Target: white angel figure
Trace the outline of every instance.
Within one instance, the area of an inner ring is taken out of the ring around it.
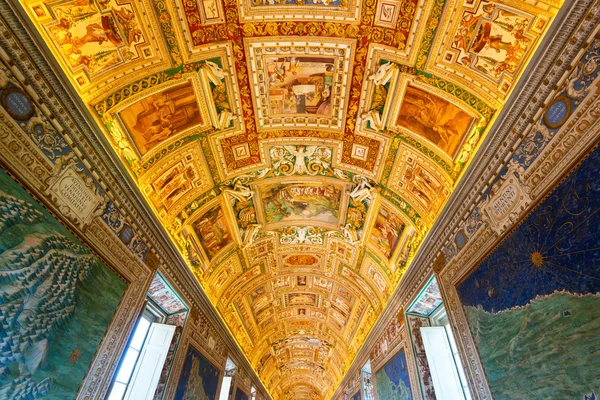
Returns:
[[[298,146],[283,146],[287,151],[295,157],[295,162],[293,171],[299,175],[303,174],[308,173],[306,166],[306,158],[311,157],[315,152],[318,146],[308,146],[300,145]]]
[[[202,67],[202,69],[205,73],[208,79],[216,86],[220,84],[223,79],[229,75],[220,67],[216,63],[209,61],[205,61],[205,63]]]
[[[355,183],[355,187],[353,189],[350,193],[351,198],[356,201],[367,201],[367,204],[369,204],[372,198],[372,193],[375,189],[375,187],[369,183],[368,178],[360,175],[355,175],[353,178],[353,182]]]
[[[394,71],[398,69],[397,65],[391,62],[387,62],[389,63],[379,65],[376,69],[375,72],[370,75],[367,79],[374,82],[374,84],[379,85],[384,85],[388,83],[391,79]]]
[[[229,194],[236,199],[240,201],[248,200],[255,194],[247,185],[250,181],[250,176],[246,175],[241,175],[241,176],[234,178],[230,189],[225,189],[224,192]]]

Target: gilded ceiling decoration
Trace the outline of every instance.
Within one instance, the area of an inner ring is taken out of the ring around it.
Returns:
[[[441,210],[563,2],[559,0],[237,0],[21,0],[30,19],[172,239],[274,399],[329,399],[403,276],[419,246]]]

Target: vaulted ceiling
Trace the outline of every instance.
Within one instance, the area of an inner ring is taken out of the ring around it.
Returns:
[[[22,0],[22,5],[43,40],[165,228],[255,370],[275,399],[326,399],[332,395],[403,276],[419,246],[441,210],[563,2],[559,0],[159,0]]]

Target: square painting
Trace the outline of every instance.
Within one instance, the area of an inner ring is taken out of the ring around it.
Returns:
[[[185,84],[169,88],[149,96],[129,106],[119,113],[120,118],[140,155],[144,155],[153,148],[178,134],[203,123],[203,119],[198,104],[195,92],[191,82],[186,82]]]
[[[207,211],[199,218],[192,223],[192,227],[204,251],[208,257],[209,261],[213,259],[215,255],[228,245],[234,242],[226,217],[220,204],[216,204]]]
[[[304,40],[293,41],[287,38],[272,42],[261,40],[247,39],[246,42],[253,98],[255,106],[258,129],[289,127],[294,129],[303,128],[321,128],[341,130],[349,86],[349,62],[353,52],[354,42],[344,39],[338,39],[335,43],[311,42]]]
[[[369,242],[389,259],[392,257],[396,250],[405,227],[404,222],[392,211],[388,207],[382,206],[376,216],[369,240]]]
[[[397,400],[411,400],[412,396],[411,392],[408,368],[404,349],[402,349],[391,361],[376,373],[376,387],[378,398],[382,399]]]
[[[181,400],[193,399],[204,400],[216,400],[217,390],[219,382],[219,370],[209,363],[200,353],[190,346],[188,349],[174,399]]]
[[[465,136],[473,124],[474,118],[462,109],[442,98],[418,88],[408,85],[404,95],[397,120],[397,126],[402,127],[434,144],[453,159]]]
[[[260,195],[263,204],[266,224],[287,223],[294,221],[304,221],[313,224],[319,224],[337,225],[340,215],[340,208],[343,195],[343,187],[339,185],[319,183],[282,183],[265,185],[260,188]]]
[[[316,56],[300,57],[265,57],[265,61],[268,81],[267,81],[269,109],[271,115],[296,114],[317,114],[332,117],[332,86],[335,73],[336,59],[332,57],[320,57]]]
[[[45,26],[63,60],[73,71],[84,70],[92,77],[119,65],[140,59],[139,49],[146,41],[142,31],[142,27],[133,7],[129,4],[115,0],[91,1],[72,0],[49,6],[53,15],[56,19]]]
[[[0,399],[50,399],[65,400],[75,398],[78,390],[127,288],[125,283],[7,174],[0,168],[0,261],[0,308],[2,312],[0,376]]]

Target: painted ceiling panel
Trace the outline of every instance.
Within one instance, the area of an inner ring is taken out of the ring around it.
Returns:
[[[523,71],[562,3],[556,0],[302,0],[74,0],[58,1],[22,0],[25,11],[138,186],[239,345],[275,399],[330,399],[405,273],[421,243]]]

